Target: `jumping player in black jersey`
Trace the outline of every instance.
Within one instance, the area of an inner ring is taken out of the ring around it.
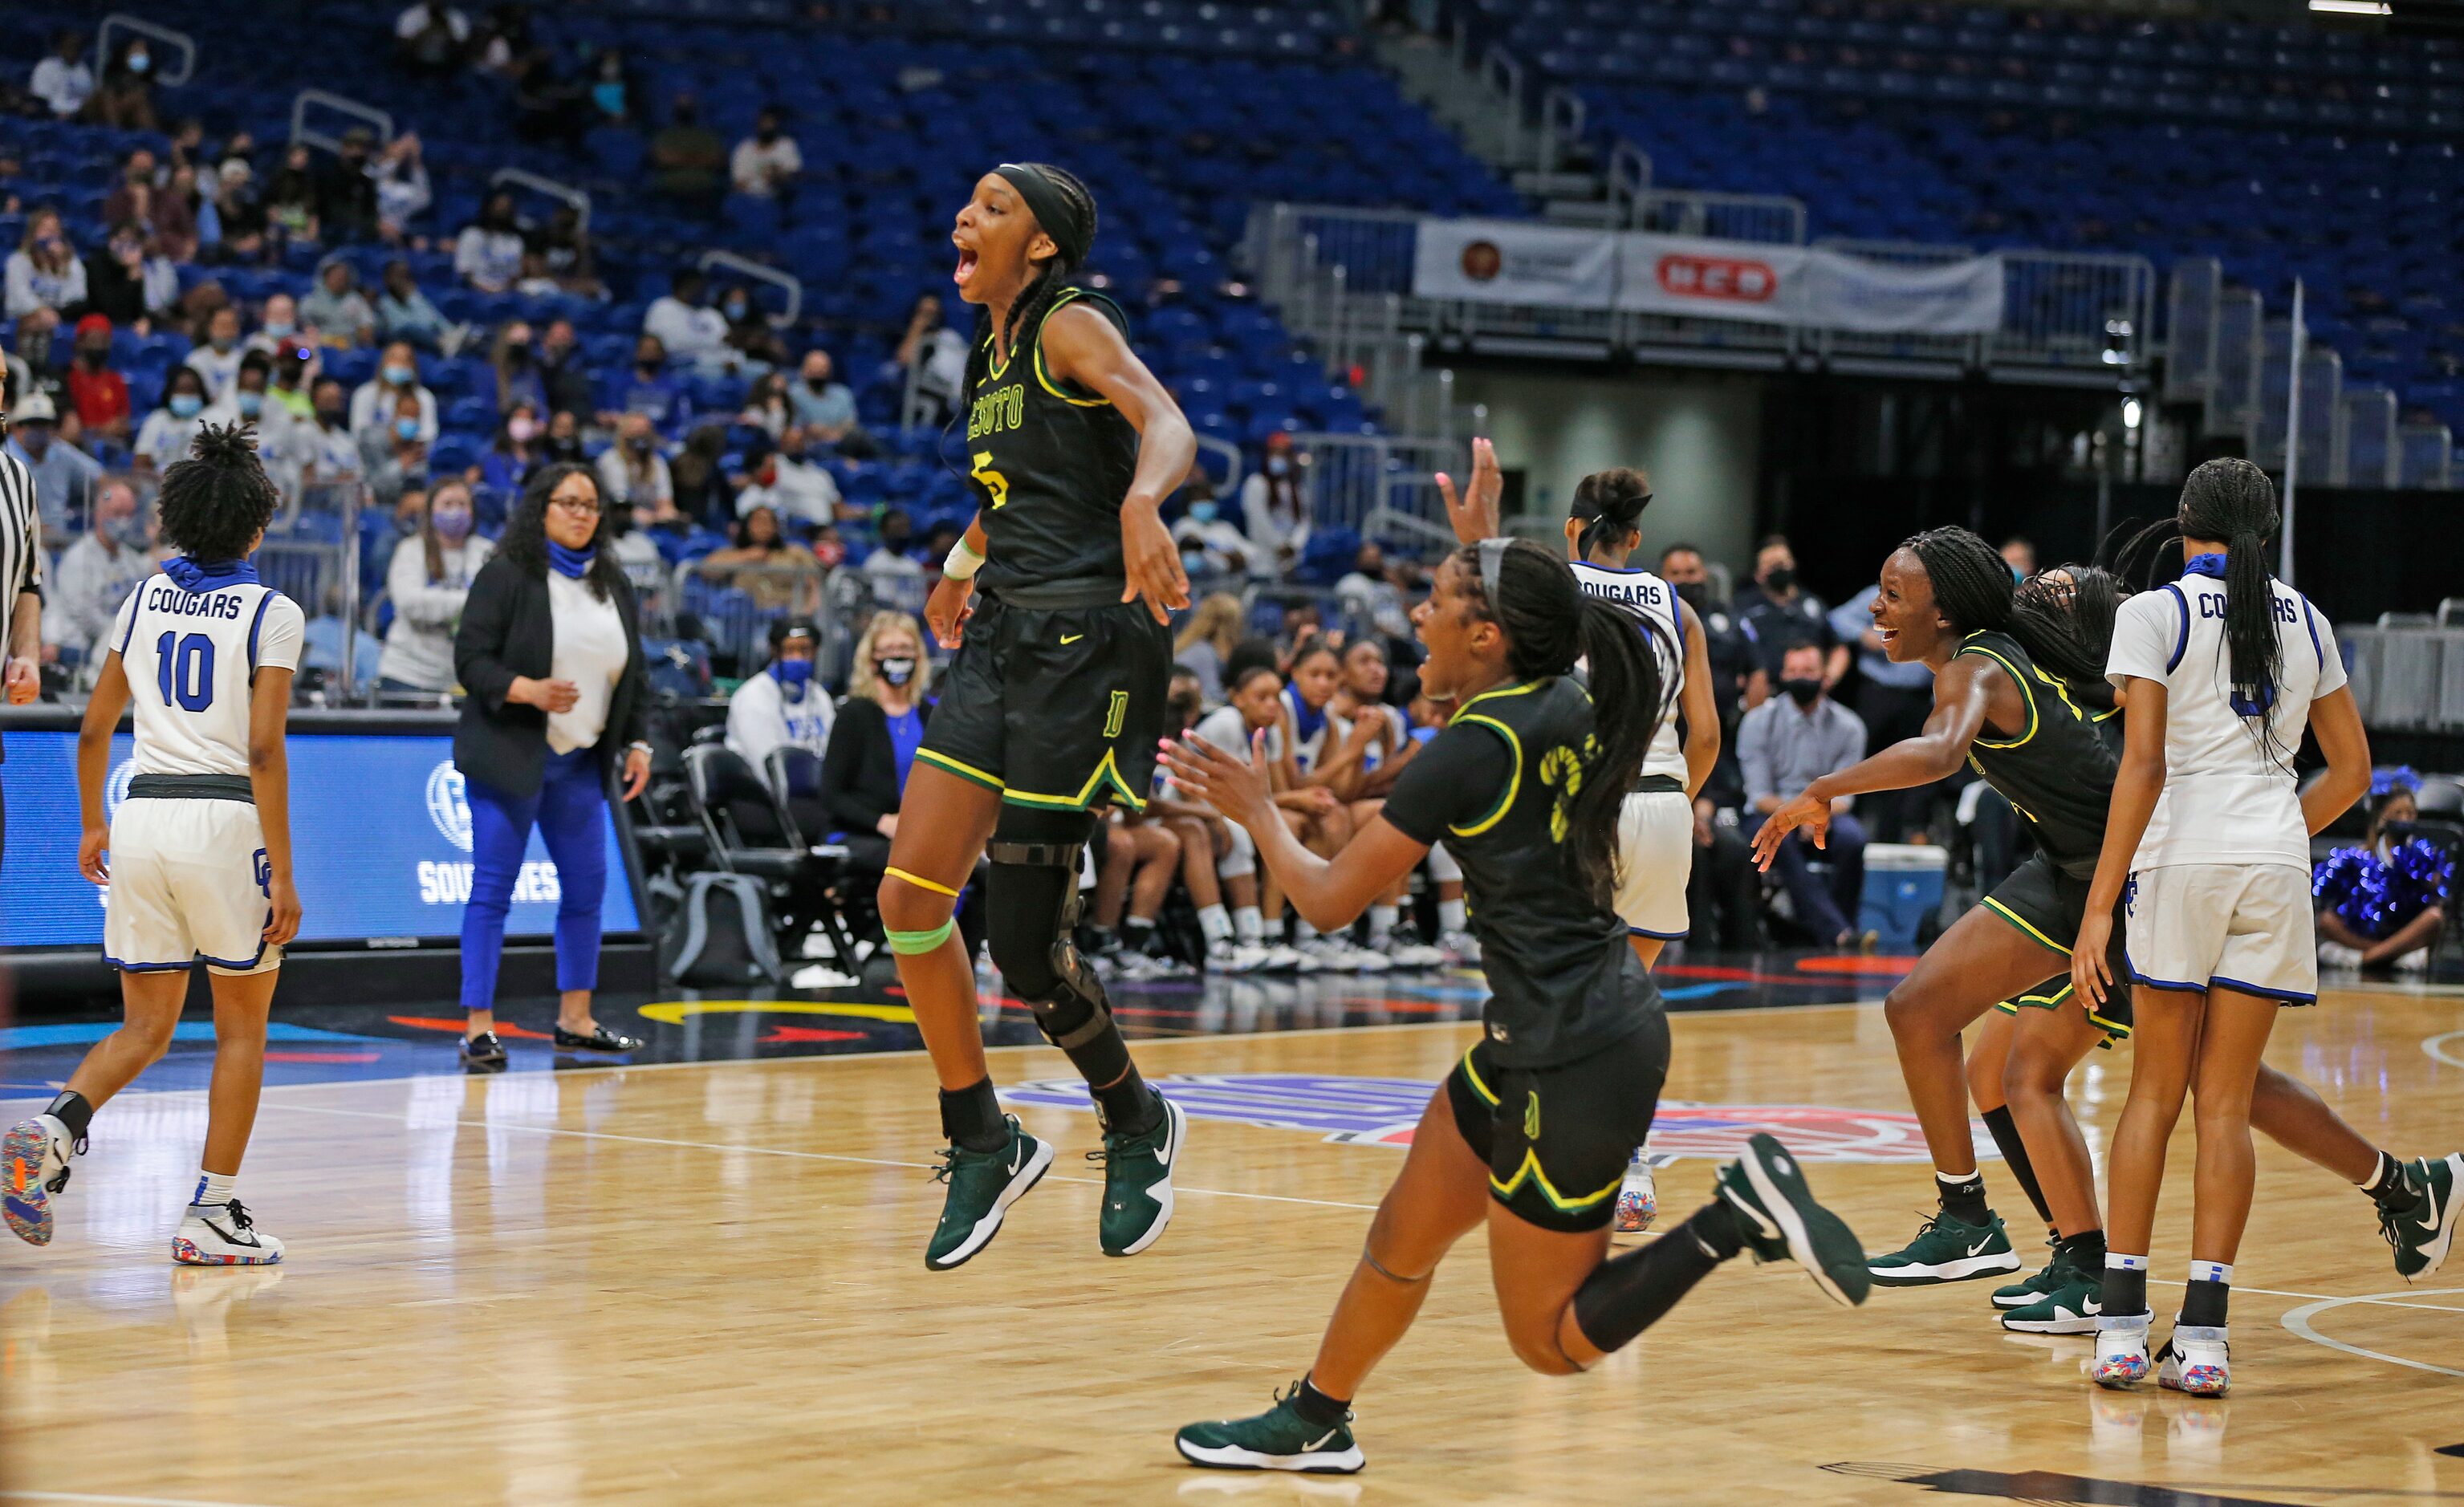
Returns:
[[[2067,1074],[2096,1042],[2128,1035],[2128,994],[2117,987],[2101,1004],[2081,1004],[2060,969],[2079,931],[2120,757],[2102,669],[2118,594],[2109,576],[2076,565],[2014,587],[1998,554],[1968,530],[1939,528],[1909,539],[1884,562],[1874,616],[1890,658],[1935,667],[1935,708],[1924,732],[1820,780],[1771,818],[1780,834],[1802,825],[1820,839],[1833,797],[1925,784],[1970,763],[2030,821],[2039,851],[1930,947],[1885,1004],[1907,1084],[1935,1160],[1943,1210],[1906,1249],[1874,1259],[1878,1285],[1929,1285],[2015,1270],[2019,1262],[1985,1196],[1967,1121],[1967,1087],[1975,1081],[1988,1125],[2013,1174],[2057,1236],[2054,1257],[2041,1272],[1992,1295],[2006,1326],[2036,1332],[2093,1333],[2101,1293],[2105,1240],[2087,1151],[2062,1093]],[[2414,1174],[2362,1138],[2299,1081],[2264,1068],[2252,1108],[2252,1124],[2292,1150],[2351,1180],[2372,1195],[2402,1272],[2420,1270],[2425,1240],[2397,1224],[2420,1201]],[[2015,1018],[1997,1018],[1964,1078],[1959,1033],[2000,1001],[2016,1002]],[[1996,1094],[1989,1065],[2008,1042]],[[1779,837],[1756,839],[1766,863]]]
[[[982,854],[990,860],[984,899],[990,956],[1048,1037],[1089,1080],[1103,1128],[1106,1181],[1098,1241],[1106,1256],[1133,1256],[1157,1239],[1173,1212],[1172,1174],[1186,1119],[1137,1074],[1097,978],[1069,943],[1082,851],[1107,802],[1144,806],[1163,726],[1172,655],[1167,611],[1188,605],[1187,577],[1156,510],[1195,462],[1195,436],[1174,401],[1127,343],[1125,317],[1110,300],[1066,283],[1087,259],[1097,226],[1093,198],[1076,177],[1049,164],[1005,164],[980,178],[954,228],[959,295],[982,310],[962,392],[968,457],[979,507],[926,607],[937,641],[957,651],[907,787],[878,903],[889,941],[939,1082],[948,1196],[926,1260],[936,1271],[964,1263],[996,1235],[1007,1209],[1048,1169],[1054,1151],[1001,1111],[982,1051],[972,959],[954,934],[953,906]]]
[[[1632,1341],[1722,1261],[1749,1248],[1762,1260],[1795,1259],[1830,1298],[1853,1305],[1868,1291],[1863,1252],[1846,1225],[1812,1199],[1793,1157],[1768,1135],[1719,1174],[1717,1198],[1650,1246],[1605,1260],[1613,1202],[1632,1150],[1647,1135],[1669,1058],[1662,1002],[1614,908],[1617,816],[1657,730],[1651,718],[1595,716],[1595,707],[1659,707],[1659,670],[1633,617],[1606,598],[1585,597],[1567,564],[1534,543],[1488,538],[1446,558],[1415,619],[1426,649],[1422,688],[1458,707],[1448,726],[1402,771],[1383,809],[1331,860],[1308,853],[1273,805],[1261,750],[1245,762],[1199,742],[1175,744],[1167,756],[1177,784],[1247,829],[1291,902],[1324,930],[1348,924],[1443,839],[1463,868],[1490,995],[1484,1034],[1428,1103],[1398,1177],[1382,1203],[1309,1374],[1261,1416],[1186,1426],[1175,1441],[1186,1459],[1214,1468],[1353,1473],[1364,1463],[1348,1427],[1355,1389],[1413,1322],[1436,1268],[1455,1240],[1485,1222],[1501,1313],[1515,1355],[1545,1375],[1578,1372]],[[1588,657],[1590,687],[1572,673]]]

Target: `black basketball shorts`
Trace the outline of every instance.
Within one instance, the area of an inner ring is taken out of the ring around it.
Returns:
[[[1467,1052],[1445,1081],[1457,1128],[1490,1169],[1490,1196],[1526,1221],[1543,1228],[1575,1234],[1608,1225],[1626,1168],[1649,1132],[1669,1061],[1669,1036],[1664,1016],[1654,1011],[1639,1028],[1589,1057],[1559,1066],[1532,1070],[1499,1066],[1485,1037]]]
[[[2039,851],[2024,862],[1980,904],[2037,941],[2068,957],[2083,919],[2091,882],[2063,873]],[[2123,916],[2118,906],[2105,959],[2112,983],[2102,1006],[2081,1000],[2090,1021],[2104,1031],[2108,1044],[2127,1037],[2132,1028],[2130,972],[2125,956]],[[2072,986],[2066,974],[2052,978],[1999,1007],[2014,1013],[2020,1007],[2062,1010],[2074,1006]]]

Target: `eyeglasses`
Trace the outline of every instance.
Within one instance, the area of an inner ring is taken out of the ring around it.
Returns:
[[[584,499],[556,495],[549,500],[551,506],[578,515],[596,516],[603,511],[601,503],[595,499]]]

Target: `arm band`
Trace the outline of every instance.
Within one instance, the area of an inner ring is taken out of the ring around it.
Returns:
[[[945,557],[942,574],[946,578],[962,581],[972,579],[986,558],[969,547],[963,535]]]

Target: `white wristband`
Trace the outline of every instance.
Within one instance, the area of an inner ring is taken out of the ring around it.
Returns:
[[[984,562],[985,557],[971,549],[962,535],[950,551],[944,560],[942,573],[945,578],[963,581],[972,579]]]

